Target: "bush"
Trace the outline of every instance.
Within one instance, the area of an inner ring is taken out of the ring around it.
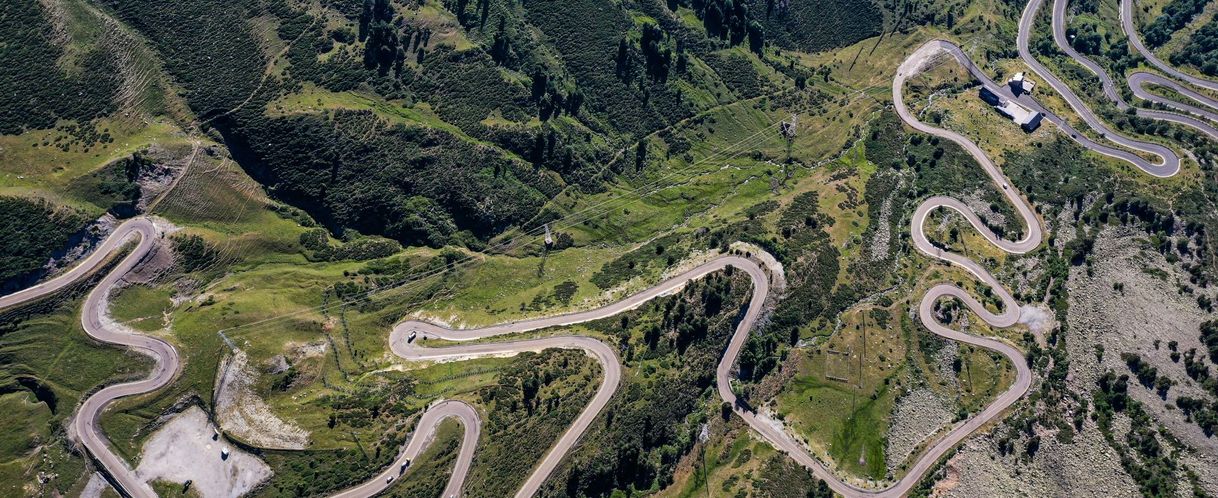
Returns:
[[[678,235],[668,235],[654,240],[607,263],[591,277],[590,281],[601,289],[610,289],[648,271],[668,266],[678,257],[670,251],[665,255],[666,248],[670,248],[680,240]]]
[[[130,157],[122,159],[81,177],[74,179],[69,186],[69,190],[79,197],[100,207],[121,218],[137,215],[137,205],[141,196],[141,191],[137,181],[141,173],[154,166],[153,162],[141,154],[137,153]]]
[[[1200,340],[1207,347],[1211,362],[1218,364],[1218,319],[1204,321],[1200,326]]]
[[[1173,64],[1182,65],[1186,64],[1194,66],[1204,74],[1211,76],[1218,75],[1218,19],[1208,22],[1195,32],[1183,47],[1168,58]]]
[[[279,198],[298,206],[336,234],[348,228],[367,234],[383,235],[406,244],[441,246],[448,243],[459,230],[466,229],[483,238],[533,218],[546,198],[521,177],[528,171],[518,162],[438,129],[386,124],[367,111],[337,111],[330,119],[314,115],[256,120],[235,132],[243,136],[251,161],[245,163],[253,177],[270,186]],[[386,128],[370,138],[360,131],[375,123]]]
[[[1146,44],[1152,50],[1161,46],[1169,40],[1173,33],[1186,26],[1197,15],[1202,11],[1208,2],[1204,0],[1173,0],[1163,8],[1162,14],[1153,21],[1144,31]]]
[[[185,0],[169,3],[153,0],[103,0],[120,18],[148,38],[161,56],[165,68],[184,89],[190,107],[203,118],[211,118],[236,107],[258,88],[266,64],[259,45],[251,33],[247,21],[258,5],[254,0]],[[250,103],[253,109],[261,110],[261,103]],[[272,80],[264,90],[269,90],[275,86]]]
[[[192,272],[210,267],[218,261],[218,252],[199,235],[192,234],[188,235],[176,235],[171,238],[173,248],[178,257],[178,262],[185,272]]]

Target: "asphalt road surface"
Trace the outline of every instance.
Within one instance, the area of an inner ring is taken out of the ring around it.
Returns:
[[[923,299],[919,314],[932,331],[945,337],[997,351],[1011,359],[1018,372],[1015,384],[982,412],[937,441],[915,464],[905,479],[887,490],[865,490],[842,481],[811,455],[806,448],[771,420],[756,414],[738,400],[731,387],[733,367],[769,296],[770,281],[762,267],[752,260],[738,256],[721,256],[639,293],[607,306],[588,311],[502,324],[479,329],[455,330],[423,321],[410,321],[397,325],[391,335],[390,344],[394,353],[408,360],[458,360],[481,356],[499,356],[556,347],[582,349],[598,360],[605,369],[605,377],[597,393],[572,426],[549,451],[515,496],[524,498],[534,495],[614,394],[621,379],[620,363],[612,349],[598,340],[586,337],[562,336],[506,342],[495,342],[430,348],[425,345],[428,340],[469,341],[580,323],[612,316],[678,290],[691,281],[731,266],[743,271],[750,277],[753,289],[748,306],[716,370],[718,392],[750,426],[774,446],[807,467],[837,492],[846,496],[900,496],[906,494],[943,454],[973,432],[998,416],[1026,392],[1031,377],[1024,358],[1014,347],[995,340],[971,336],[942,327],[932,316],[935,299],[945,296],[959,297],[984,320],[998,326],[1012,326],[1019,317],[1019,307],[988,272],[963,257],[939,251],[928,244],[922,251],[964,266],[985,279],[1004,297],[1005,313],[993,314],[962,290],[951,286],[938,286]],[[1023,211],[1034,221],[1023,240],[1008,243],[994,236],[967,207],[956,201],[937,198],[924,203],[932,209],[941,205],[960,210],[989,238],[1019,253],[1037,247],[1041,236],[1038,222],[1030,210]],[[914,231],[921,235],[921,224],[918,220]]]
[[[1157,74],[1144,72],[1136,72],[1129,75],[1127,83],[1133,94],[1139,98],[1171,107],[1192,115],[1184,115],[1172,112],[1135,107],[1134,112],[1141,117],[1177,123],[1194,128],[1218,140],[1218,131],[1212,123],[1196,118],[1201,117],[1218,123],[1218,115],[1206,109],[1172,100],[1147,91],[1146,86],[1160,86],[1172,89],[1212,108],[1218,108],[1218,102]],[[1106,70],[1093,60],[1076,51],[1069,42],[1066,32],[1066,8],[1069,0],[1054,0],[1051,22],[1054,40],[1058,48],[1071,58],[1094,74],[1100,79],[1104,95],[1123,111],[1131,107],[1117,90],[1113,80]]]
[[[1122,23],[1122,28],[1130,43],[1138,53],[1144,57],[1149,63],[1172,77],[1209,90],[1218,91],[1218,82],[1213,81],[1188,74],[1173,67],[1160,59],[1144,45],[1137,31],[1133,14],[1133,0],[1121,0],[1120,7],[1120,15]]]
[[[926,126],[909,115],[898,92],[913,67],[907,62],[894,80],[894,95],[902,118],[913,127],[960,143],[973,154],[1029,223],[1023,239],[1011,243],[995,236],[966,205],[950,198],[931,198],[915,213],[913,230],[916,246],[927,254],[964,267],[997,290],[1005,305],[1002,314],[992,313],[962,290],[945,284],[934,288],[923,299],[918,314],[930,330],[945,337],[994,350],[1008,357],[1018,370],[1016,382],[983,411],[935,442],[918,460],[904,479],[886,490],[865,490],[839,480],[775,422],[755,413],[738,400],[731,387],[733,367],[768,298],[771,285],[765,271],[753,260],[738,256],[724,255],[615,303],[592,310],[467,330],[452,330],[426,322],[410,321],[397,325],[389,336],[391,351],[409,361],[455,361],[482,356],[501,356],[554,348],[581,349],[601,363],[605,374],[593,399],[548,452],[516,494],[520,498],[534,495],[613,397],[621,381],[621,365],[613,348],[594,338],[577,336],[555,336],[513,341],[426,347],[427,340],[470,341],[569,325],[613,316],[675,291],[694,280],[732,266],[747,273],[753,286],[750,302],[715,372],[719,394],[752,428],[779,449],[804,465],[844,496],[897,496],[906,494],[943,454],[977,429],[997,417],[1026,391],[1031,378],[1021,353],[1004,343],[943,328],[932,316],[935,300],[947,296],[959,298],[983,319],[996,326],[1010,326],[1018,319],[1019,305],[988,272],[965,257],[940,250],[927,241],[921,227],[929,211],[942,206],[960,211],[988,240],[1011,252],[1024,252],[1038,246],[1042,233],[1034,214],[976,145],[951,132]],[[132,236],[139,236],[141,244],[89,293],[81,320],[87,332],[102,342],[130,347],[153,356],[158,364],[152,375],[145,380],[106,387],[86,400],[72,425],[77,437],[127,495],[152,496],[152,491],[110,450],[97,424],[98,414],[116,398],[150,392],[171,382],[181,364],[176,350],[165,341],[129,332],[103,320],[109,290],[149,252],[159,234],[148,219],[138,218],[123,224],[90,257],[61,277],[0,299],[0,306],[20,304],[56,291],[92,271]],[[436,428],[443,419],[458,418],[465,430],[455,468],[444,495],[459,496],[481,433],[481,420],[474,407],[459,401],[441,401],[423,412],[412,437],[393,465],[363,484],[336,494],[344,498],[375,496],[396,482],[406,459],[416,459],[433,440]],[[953,47],[934,42],[922,48],[915,57]]]
[[[427,449],[434,440],[436,430],[442,421],[449,418],[456,418],[463,425],[464,433],[455,466],[442,496],[443,498],[461,496],[461,487],[468,473],[477,443],[481,433],[481,420],[475,408],[463,401],[444,400],[431,405],[423,414],[418,421],[413,435],[392,465],[370,480],[360,485],[335,494],[334,498],[362,498],[376,496],[397,481],[398,477],[409,478],[405,473],[407,461],[414,461]]]
[[[1011,254],[1023,254],[1038,247],[1044,235],[1034,211],[977,145],[960,134],[923,124],[907,110],[901,92],[906,80],[943,56],[953,57],[991,91],[1045,114],[1047,119],[1090,150],[1127,161],[1151,175],[1165,178],[1179,171],[1179,157],[1166,146],[1135,140],[1113,132],[1072,92],[1033,57],[1027,47],[1033,19],[1043,0],[1031,0],[1022,15],[1017,42],[1022,59],[1099,134],[1123,147],[1160,157],[1155,164],[1132,152],[1092,141],[1026,95],[1013,95],[1007,86],[995,83],[954,44],[938,40],[927,42],[902,63],[893,80],[893,102],[902,120],[916,130],[953,141],[969,152],[1017,211],[1026,226],[1021,240],[1009,241],[996,236],[965,203],[950,197],[931,197],[918,206],[910,223],[914,247],[929,256],[963,268],[994,290],[1003,308],[993,313],[963,289],[946,283],[931,288],[921,299],[918,311],[921,322],[936,335],[998,352],[1010,360],[1016,369],[1016,381],[982,411],[933,442],[898,483],[886,489],[864,489],[840,480],[775,421],[758,414],[738,400],[731,387],[733,367],[768,298],[771,280],[755,261],[739,256],[724,255],[615,303],[593,310],[502,324],[479,329],[453,330],[427,322],[409,321],[396,325],[389,337],[391,351],[409,361],[458,361],[481,356],[504,356],[553,348],[580,349],[601,363],[605,375],[593,399],[537,465],[515,496],[533,496],[610,401],[621,382],[621,364],[612,347],[594,338],[568,335],[509,341],[426,347],[428,339],[464,342],[570,325],[613,316],[678,290],[690,282],[731,266],[747,273],[754,288],[750,302],[716,370],[717,392],[762,437],[827,482],[834,491],[846,497],[905,496],[943,455],[969,435],[995,419],[1027,392],[1032,378],[1023,354],[1006,342],[966,334],[943,326],[934,316],[935,303],[944,298],[956,298],[992,327],[1010,327],[1018,322],[1021,306],[986,269],[964,256],[931,244],[922,227],[930,213],[941,207],[958,211],[988,242]],[[87,295],[81,321],[86,332],[100,342],[127,347],[155,358],[157,367],[143,380],[107,386],[85,400],[71,423],[71,435],[99,462],[124,494],[143,498],[155,495],[110,448],[97,423],[101,412],[116,399],[151,392],[170,383],[182,367],[177,351],[163,340],[133,332],[105,319],[109,291],[150,252],[161,234],[147,217],[125,221],[87,259],[58,277],[16,293],[0,297],[0,308],[20,305],[50,295],[91,273],[133,237],[140,243]],[[481,432],[481,418],[472,405],[449,399],[431,405],[420,418],[413,435],[393,465],[365,483],[334,495],[343,498],[362,498],[382,493],[404,473],[404,461],[416,459],[433,441],[439,422],[455,417],[465,429],[457,461],[443,496],[460,496]],[[1139,115],[1186,124],[1218,138],[1218,131],[1197,117],[1218,121],[1217,101],[1152,73],[1134,73],[1127,82],[1137,97],[1171,106],[1193,116],[1137,108]],[[1101,66],[1074,51],[1064,38],[1065,0],[1054,0],[1054,39],[1065,52],[1097,75],[1104,84],[1104,94],[1124,108],[1128,107]],[[1196,86],[1218,90],[1218,84],[1174,70],[1145,49],[1133,28],[1130,0],[1121,0],[1123,26],[1136,50],[1166,73]],[[1172,101],[1144,91],[1149,84],[1170,88],[1210,109]]]
[[[1050,111],[1026,94],[1014,95],[1008,85],[996,83],[982,70],[955,44],[942,40],[934,40],[927,43],[937,45],[937,52],[931,57],[952,57],[986,88],[1005,99],[1015,101],[1032,110],[1042,113],[1045,120],[1055,125],[1076,142],[1088,149],[1103,155],[1123,160],[1146,172],[1155,176],[1171,176],[1179,169],[1178,157],[1169,149],[1157,144],[1144,144],[1148,147],[1147,152],[1161,152],[1171,158],[1170,162],[1153,164],[1137,154],[1126,149],[1113,147],[1096,141],[1079,132],[1064,119]],[[1144,143],[1126,139],[1138,144]],[[1025,19],[1029,17],[1025,10]]]

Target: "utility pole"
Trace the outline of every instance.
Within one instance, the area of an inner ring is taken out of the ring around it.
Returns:
[[[781,132],[788,141],[793,139],[795,137],[798,118],[797,114],[792,113],[789,120],[785,120],[781,122]]]

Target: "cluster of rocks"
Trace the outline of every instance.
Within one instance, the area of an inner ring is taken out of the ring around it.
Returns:
[[[897,401],[886,437],[886,447],[885,454],[889,472],[895,474],[899,466],[912,456],[922,443],[942,429],[949,427],[954,414],[950,403],[926,387],[918,387],[901,396]]]

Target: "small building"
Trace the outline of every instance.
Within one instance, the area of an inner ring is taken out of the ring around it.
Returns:
[[[1008,81],[1008,85],[1016,96],[1027,93],[1031,93],[1035,86],[1035,82],[1028,78],[1024,72],[1018,72]]]
[[[1043,117],[1041,113],[1030,110],[1015,102],[1006,99],[994,92],[983,86],[979,91],[980,98],[988,104],[994,107],[997,111],[1011,119],[1016,123],[1020,125],[1025,132],[1031,132],[1038,128]]]
[[[994,107],[1001,113],[1009,117],[1016,123],[1020,125],[1025,132],[1031,132],[1038,128],[1043,117],[1041,113],[1030,110],[1012,101],[1005,101],[1000,105]]]
[[[1030,133],[1036,130],[1040,125],[1043,118],[1043,114],[1039,112],[1032,112],[1032,116],[1025,122],[1019,124],[1025,132]]]

